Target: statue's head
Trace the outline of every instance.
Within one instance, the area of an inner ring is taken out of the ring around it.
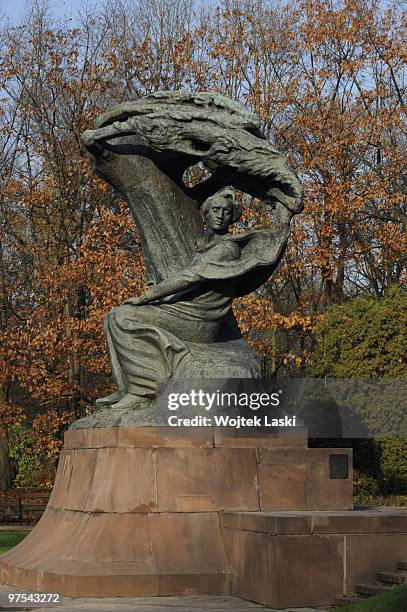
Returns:
[[[216,234],[222,234],[227,233],[229,226],[237,221],[240,217],[242,213],[240,205],[236,202],[234,189],[230,188],[224,188],[212,196],[205,200],[201,208],[201,213],[208,228]]]

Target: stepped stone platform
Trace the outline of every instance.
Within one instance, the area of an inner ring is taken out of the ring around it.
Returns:
[[[407,509],[387,508],[380,509],[375,508],[343,512],[260,512],[256,513],[240,512],[224,512],[221,517],[222,533],[227,556],[232,570],[232,591],[234,595],[274,607],[331,605],[335,603],[335,598],[355,591],[356,584],[370,581],[379,570],[394,571],[407,550]]]
[[[350,508],[352,503],[351,457],[349,450],[308,449],[305,429],[282,430],[268,437],[262,432],[221,428],[118,427],[110,428],[79,429],[67,432],[54,487],[47,509],[38,524],[24,541],[11,551],[0,557],[0,581],[6,584],[49,592],[60,592],[69,597],[154,596],[217,594],[231,594],[231,572],[222,537],[220,514],[226,511],[264,512],[273,510]],[[346,479],[331,473],[336,454],[341,468],[346,458]]]
[[[232,595],[274,608],[333,604],[335,597],[352,591],[352,584],[365,582],[377,571],[392,571],[407,547],[407,512],[352,511],[352,465],[350,449],[309,449],[305,429],[284,429],[267,436],[259,430],[215,428],[178,428],[147,426],[81,429],[67,432],[52,494],[42,519],[23,542],[0,558],[0,582],[21,589],[61,593],[68,597],[83,598]]]
[[[382,571],[376,572],[375,578],[373,582],[355,584],[352,588],[353,595],[344,595],[335,598],[335,603],[342,607],[350,604],[362,602],[366,597],[370,597],[387,592],[398,586],[407,585],[407,562],[400,560],[394,570],[394,563],[392,571]]]

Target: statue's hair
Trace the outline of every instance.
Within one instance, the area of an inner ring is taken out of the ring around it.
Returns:
[[[211,196],[205,200],[200,209],[201,214],[204,220],[205,220],[208,212],[214,200],[218,199],[220,195],[221,196],[226,197],[230,197],[233,207],[233,223],[239,220],[242,214],[242,209],[240,205],[236,201],[235,194],[235,190],[230,187],[225,187]]]

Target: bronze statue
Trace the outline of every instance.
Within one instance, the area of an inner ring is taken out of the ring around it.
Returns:
[[[93,157],[96,171],[120,192],[129,204],[140,233],[150,288],[144,296],[130,299],[110,312],[104,320],[112,368],[119,389],[110,396],[97,401],[98,405],[116,411],[127,411],[148,406],[154,401],[158,382],[170,378],[256,378],[262,375],[261,362],[243,339],[231,311],[233,299],[257,289],[269,278],[281,259],[287,242],[291,216],[302,209],[302,191],[297,177],[289,170],[285,158],[271,147],[262,135],[257,118],[241,105],[217,94],[205,93],[161,92],[131,103],[121,105],[100,119],[96,129],[84,133],[82,141]],[[228,228],[240,218],[241,210],[235,199],[235,188],[262,199],[276,210],[279,222],[276,228],[230,234]],[[185,169],[201,161],[211,172],[211,178],[191,188],[186,187],[182,179]]]

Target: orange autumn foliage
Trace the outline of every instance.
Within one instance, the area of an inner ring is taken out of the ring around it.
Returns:
[[[150,3],[137,3],[137,13],[128,16],[118,0],[97,11],[90,9],[73,25],[56,25],[40,5],[28,15],[24,27],[5,26],[1,34],[0,197],[0,350],[1,427],[26,415],[38,433],[38,439],[52,454],[58,451],[61,430],[73,419],[82,415],[112,386],[101,320],[108,309],[145,289],[144,269],[138,234],[124,203],[94,173],[80,149],[79,136],[100,113],[120,102],[163,89],[215,90],[242,101],[260,116],[266,136],[287,156],[305,186],[305,211],[293,221],[293,231],[283,263],[273,278],[261,290],[236,302],[234,310],[243,333],[267,360],[270,373],[292,374],[305,367],[312,350],[312,331],[328,305],[367,291],[380,297],[389,285],[406,283],[406,185],[403,173],[407,158],[405,110],[406,19],[396,7],[385,10],[374,0],[302,0],[281,5],[259,0],[223,0],[217,5],[196,5],[186,0],[161,2],[155,11]],[[273,211],[243,194],[244,216],[236,231],[273,225]]]

